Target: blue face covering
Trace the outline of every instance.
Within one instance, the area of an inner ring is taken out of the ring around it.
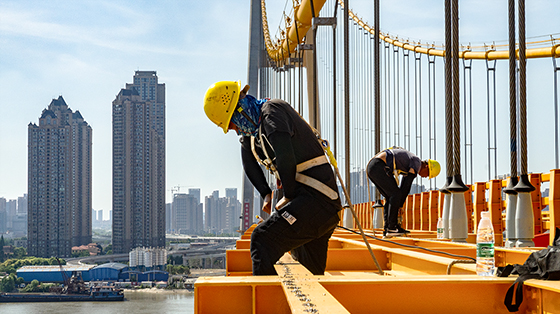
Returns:
[[[260,117],[262,105],[269,99],[262,99],[258,100],[254,97],[250,95],[246,95],[246,97],[238,101],[238,104],[243,110],[251,119],[255,124],[250,121],[242,114],[236,110],[231,118],[231,122],[235,124],[237,128],[237,135],[252,136],[250,135],[256,136],[257,131],[260,124]]]

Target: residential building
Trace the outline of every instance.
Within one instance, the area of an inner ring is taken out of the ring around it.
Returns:
[[[166,233],[171,233],[172,231],[172,224],[174,220],[174,218],[172,214],[172,203],[166,203],[165,206],[165,218],[166,216],[165,222],[166,220],[165,225]]]
[[[236,189],[226,189],[226,196],[229,192],[230,197],[219,198],[219,191],[214,191],[211,196],[205,197],[205,212],[204,231],[217,234],[236,232],[240,227],[241,203],[236,198]]]
[[[28,210],[28,199],[27,194],[25,194],[21,197],[18,197],[17,204],[17,213],[20,214],[27,214]]]
[[[126,84],[126,88],[121,90],[113,102],[113,221],[112,244],[114,253],[127,253],[137,247],[165,247],[165,84],[158,83],[158,78],[155,71],[136,71],[131,84]]]
[[[0,234],[3,233],[4,233],[8,230],[7,227],[7,219],[6,204],[6,200],[4,197],[0,197]]]
[[[61,95],[57,99],[53,99],[47,109],[44,109],[39,119],[39,124],[29,123],[28,128],[28,254],[41,257],[62,256],[71,256],[71,247],[90,243],[92,239],[92,219],[91,215],[92,201],[92,130],[79,111],[71,111]]]
[[[15,200],[7,200],[6,205],[7,222],[7,226],[8,230],[12,230],[13,228],[13,222],[15,215],[16,217],[17,209],[17,201]]]
[[[237,200],[237,188],[226,188],[225,190],[226,198],[235,198],[233,199]]]
[[[130,269],[135,270],[149,271],[152,270],[164,270],[167,262],[167,251],[163,248],[153,248],[137,247],[129,252],[129,265]]]
[[[175,233],[186,234],[197,234],[201,232],[202,212],[195,196],[190,194],[178,193],[174,195],[172,206],[172,210],[174,219],[172,223],[172,228]]]
[[[188,190],[188,194],[193,195],[196,199],[198,204],[199,203],[201,202],[200,189],[200,188],[189,188]]]

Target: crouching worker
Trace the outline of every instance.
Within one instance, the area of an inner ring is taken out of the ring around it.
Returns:
[[[271,190],[259,165],[261,163],[274,173],[283,190],[283,197],[270,217],[255,228],[251,237],[251,254],[253,275],[277,275],[274,265],[284,253],[291,251],[292,256],[315,275],[323,275],[325,270],[329,239],[339,221],[338,212],[341,208],[334,173],[312,129],[287,102],[277,99],[259,99],[247,94],[249,85],[242,90],[239,81],[222,81],[210,86],[206,93],[204,101],[204,110],[209,119],[226,133],[230,130],[235,130],[241,137],[241,151],[243,166],[246,174],[264,200],[263,211],[271,214]]]
[[[398,222],[398,215],[399,209],[403,206],[410,191],[412,183],[417,176],[432,178],[437,176],[441,170],[440,165],[437,161],[428,159],[423,161],[418,157],[412,153],[400,147],[394,147],[382,151],[369,161],[367,168],[367,175],[385,199],[384,210],[384,237],[398,236],[407,234],[409,231],[402,228]],[[403,176],[399,186],[399,175]]]

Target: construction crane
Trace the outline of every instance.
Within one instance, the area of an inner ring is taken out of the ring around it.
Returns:
[[[189,188],[193,186],[176,185],[178,186],[174,186],[175,189],[176,187],[177,191],[180,191],[181,187],[185,188]]]
[[[64,283],[64,287],[62,289],[61,294],[88,294],[88,289],[85,284],[81,276],[81,272],[73,273],[70,279],[64,270],[59,258],[56,257],[57,262],[58,262],[63,279]]]
[[[70,282],[68,276],[64,270],[61,262],[59,258],[57,257],[55,257],[57,261],[62,275],[63,281],[66,290],[68,286]]]
[[[173,186],[170,190],[169,188],[168,191],[171,191],[172,199],[173,197],[176,193],[176,192],[180,192],[181,188],[189,188],[193,186],[175,185],[177,186]]]

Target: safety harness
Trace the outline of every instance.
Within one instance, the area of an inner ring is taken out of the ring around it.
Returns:
[[[384,150],[386,151],[390,151],[392,160],[393,162],[393,174],[398,187],[400,185],[399,181],[400,182],[399,178],[400,174],[408,174],[408,172],[397,169],[396,164],[396,160],[395,156],[394,149],[404,149],[401,147],[397,146],[393,146],[386,149]]]
[[[296,171],[295,180],[316,190],[333,200],[335,200],[339,197],[337,192],[325,184],[316,179],[301,173],[314,167],[329,163],[329,162],[325,155],[322,155],[297,164]],[[251,149],[256,160],[273,174],[279,181],[280,178],[274,162],[275,158],[274,159],[270,157],[265,146],[265,142],[273,152],[274,150],[267,138],[262,131],[262,123],[258,130],[258,139],[262,150],[266,158],[265,161],[261,159],[256,150],[257,142],[256,144],[257,139],[255,136],[251,136]],[[320,145],[323,147],[322,140],[318,137]]]
[[[321,147],[326,155],[316,157],[301,163],[296,166],[296,181],[309,186],[322,193],[333,200],[338,199],[338,193],[333,190],[329,187],[316,179],[306,176],[301,173],[306,170],[329,162],[334,169],[335,173],[339,180],[350,210],[355,220],[361,235],[371,256],[375,263],[380,275],[384,274],[366,238],[360,222],[353,208],[348,191],[346,189],[337,166],[337,162],[331,150],[328,141],[321,139],[319,132],[308,124],[308,125],[315,135]],[[251,135],[251,149],[256,160],[270,171],[279,179],[277,171],[272,159],[268,155],[266,148],[264,146],[265,140],[273,151],[273,149],[267,139],[262,133],[261,126],[259,128],[258,135],[263,153],[266,157],[266,162],[261,159],[256,151],[256,138]],[[289,213],[285,211],[282,215],[291,225],[294,221],[291,220]]]

